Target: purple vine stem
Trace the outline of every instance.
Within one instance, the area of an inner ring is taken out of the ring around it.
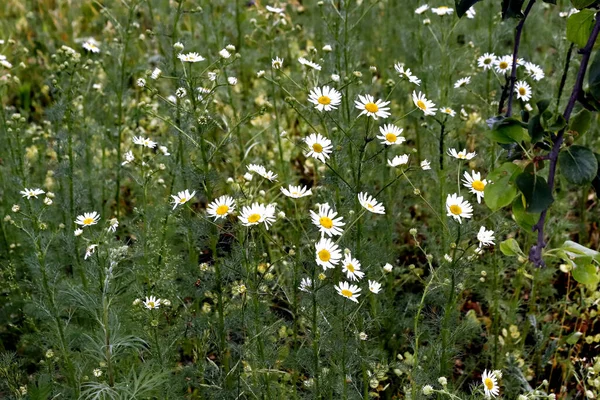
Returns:
[[[564,134],[567,128],[570,117],[578,97],[582,94],[583,88],[583,82],[593,47],[600,31],[600,15],[597,14],[594,27],[584,48],[579,51],[582,56],[581,64],[577,74],[576,81],[568,103],[563,115],[567,123],[565,127],[559,131],[557,135],[552,138],[553,144],[549,157],[550,162],[548,180],[548,184],[552,193],[554,188],[555,178],[559,151],[564,139]],[[532,231],[537,232],[537,243],[530,248],[529,255],[529,259],[537,267],[543,267],[545,264],[542,258],[542,251],[546,244],[544,240],[544,227],[547,214],[547,210],[544,210],[541,214],[539,219]]]

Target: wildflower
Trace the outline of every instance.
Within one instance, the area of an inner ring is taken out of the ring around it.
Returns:
[[[313,88],[309,94],[308,102],[315,104],[315,108],[319,111],[328,111],[333,110],[337,108],[341,101],[341,93],[335,89],[328,86],[325,86],[321,88],[317,87]]]
[[[312,195],[312,191],[311,189],[307,189],[307,188],[308,187],[299,185],[297,186],[289,185],[288,189],[281,187],[280,189],[283,194],[288,197],[295,198],[299,198]]]
[[[125,153],[124,158],[125,156],[125,161],[122,162],[121,165],[125,165],[134,161],[135,158],[132,152],[133,151],[129,151]]]
[[[318,227],[323,237],[325,234],[329,236],[341,235],[343,231],[342,227],[346,224],[343,221],[343,217],[337,217],[338,213],[330,208],[329,204],[326,203],[319,205],[318,214],[311,210],[310,213],[313,224]]]
[[[422,170],[430,170],[431,168],[430,161],[426,160],[423,160],[420,164]]]
[[[186,190],[178,192],[178,194],[176,195],[171,195],[173,204],[173,211],[178,205],[182,205],[184,204],[193,198],[196,192],[194,190],[191,194],[187,188]]]
[[[378,203],[376,199],[364,192],[358,193],[358,199],[362,207],[369,211],[373,213],[381,214],[385,214],[385,208],[382,203]]]
[[[470,84],[471,78],[472,77],[468,76],[467,77],[459,79],[459,80],[455,82],[454,87],[455,88],[465,87],[466,85]]]
[[[136,85],[143,88],[144,86],[145,88],[146,82],[147,81],[143,78],[139,78],[136,83],[138,84]]]
[[[358,288],[358,286],[349,284],[348,282],[340,282],[339,284],[334,286],[338,294],[351,300],[358,304],[357,296],[359,298],[361,289]]]
[[[425,396],[429,396],[434,393],[434,390],[432,386],[430,385],[425,385],[422,389],[422,391]]]
[[[524,65],[525,68],[527,73],[536,81],[538,81],[544,78],[545,76],[543,69],[539,66],[530,62],[525,62]]]
[[[483,226],[481,226],[477,236],[478,241],[480,242],[479,247],[486,246],[493,246],[494,244],[495,237],[494,236],[494,231],[492,230],[488,230]]]
[[[227,59],[231,57],[231,53],[226,49],[222,49],[219,53],[219,54],[222,58]]]
[[[476,194],[478,203],[481,203],[481,200],[484,196],[484,190],[487,183],[488,183],[486,179],[481,179],[481,174],[478,172],[472,171],[471,176],[466,170],[464,173],[463,185],[469,189],[471,193]]]
[[[465,14],[468,19],[474,19],[476,14],[474,7],[470,7],[466,12]]]
[[[167,147],[165,146],[159,146],[159,150],[163,153],[164,156],[169,156],[170,154]]]
[[[49,359],[53,358],[54,357],[54,353],[52,349],[48,349],[45,354],[45,357]]]
[[[439,16],[450,15],[454,12],[454,9],[451,8],[446,6],[442,6],[435,8],[431,8],[431,11]]]
[[[454,218],[460,223],[462,223],[461,218],[471,218],[473,209],[471,205],[467,201],[463,201],[463,197],[456,194],[448,194],[446,202],[447,216],[450,216]]]
[[[159,78],[162,72],[159,68],[155,68],[152,72],[150,78],[151,76],[151,79],[155,80]]]
[[[276,179],[278,175],[273,173],[271,170],[267,171],[265,167],[261,165],[257,164],[251,164],[247,166],[247,168],[250,172],[254,172],[258,174],[262,177],[272,182],[272,181],[276,181]]]
[[[90,256],[94,254],[95,250],[98,246],[97,244],[91,244],[93,245],[89,245],[86,249],[86,252],[84,256],[84,260],[87,260]]]
[[[418,86],[420,85],[421,81],[419,78],[412,74],[412,73],[409,68],[405,69],[404,68],[404,64],[400,63],[396,63],[394,67],[395,69],[399,74],[401,78],[403,77],[407,79],[412,83],[417,85]]]
[[[497,73],[501,74],[505,74],[512,69],[513,56],[509,55],[505,55],[494,60],[494,66]]]
[[[96,40],[92,39],[85,41],[82,46],[84,49],[90,52],[95,53],[99,53],[100,51],[99,46],[98,48]]]
[[[304,277],[306,278],[302,278],[302,279],[299,286],[299,290],[309,293],[312,288],[312,279],[308,277]]]
[[[363,341],[366,341],[368,339],[368,335],[364,332],[360,332],[359,335],[359,339]]]
[[[99,377],[102,376],[102,371],[99,369],[97,368],[93,370],[93,374],[95,377]]]
[[[198,54],[199,53],[193,52],[191,52],[187,54],[180,54],[178,55],[178,59],[183,62],[187,62],[194,63],[198,62],[203,61],[206,59]]]
[[[372,293],[377,294],[381,291],[381,286],[382,286],[379,282],[370,280],[368,281],[369,285],[369,289]]]
[[[187,94],[187,90],[185,88],[181,87],[176,90],[175,95],[178,98],[184,98]]]
[[[444,387],[446,387],[448,382],[446,377],[442,377],[444,376],[438,378],[438,382]]]
[[[499,389],[496,376],[493,372],[485,370],[482,376],[482,382],[484,386],[485,397],[496,397],[499,393]]]
[[[146,297],[145,301],[143,303],[146,308],[151,310],[154,309],[158,309],[161,304],[161,299],[158,299],[154,296],[149,296],[151,297]]]
[[[382,144],[389,145],[399,144],[403,143],[406,139],[401,135],[404,130],[392,124],[387,124],[379,128],[381,134],[376,138],[380,139]]]
[[[184,45],[180,42],[176,42],[173,46],[173,48],[179,51],[182,51],[184,49]]]
[[[133,140],[134,144],[135,144],[150,148],[155,148],[157,143],[147,138],[142,137],[134,136]]]
[[[413,91],[412,96],[413,101],[416,107],[423,111],[424,115],[435,115],[436,108],[434,103],[426,99],[425,95],[423,93],[419,92]]]
[[[356,259],[352,258],[351,254],[345,254],[344,260],[342,262],[342,272],[346,273],[348,279],[356,281],[362,279],[364,276],[364,272],[361,271],[361,263]]]
[[[391,103],[388,100],[387,102],[380,100],[375,101],[374,96],[367,94],[365,96],[359,95],[359,100],[355,100],[355,107],[360,110],[362,110],[359,116],[366,115],[371,117],[376,120],[380,117],[382,118],[386,118],[391,114],[387,111],[391,108],[388,107],[384,107]]]
[[[262,221],[265,225],[265,228],[268,230],[270,226],[275,220],[275,205],[273,204],[266,205],[255,202],[250,207],[244,206],[241,213],[238,217],[244,226],[251,226],[260,224]]]
[[[323,45],[322,51],[327,52],[331,52],[333,50],[331,45],[325,45],[324,47]]]
[[[392,167],[396,167],[402,165],[408,164],[409,156],[406,154],[402,155],[396,156],[391,160],[387,161],[388,166]]]
[[[94,211],[89,213],[85,213],[82,215],[80,215],[76,218],[75,223],[84,227],[97,224],[100,218],[99,214]]]
[[[260,70],[256,73],[256,77],[259,78],[263,77],[266,73],[264,70]]]
[[[392,272],[393,268],[393,267],[390,263],[386,263],[383,268],[386,273]]]
[[[526,102],[530,100],[531,99],[531,95],[532,93],[530,85],[528,84],[524,81],[518,81],[515,86],[514,90],[517,95],[517,98],[522,100]]]
[[[45,193],[45,191],[41,189],[37,188],[38,189],[32,189],[24,188],[24,190],[19,193],[22,194],[22,197],[27,197],[27,199],[30,199],[32,197],[38,198],[37,196]]]
[[[479,67],[484,69],[485,70],[491,69],[494,65],[496,58],[495,54],[491,53],[484,53],[484,55],[480,56],[477,61]]]
[[[470,160],[474,157],[476,156],[476,152],[471,153],[467,153],[466,149],[463,150],[458,152],[454,148],[450,148],[452,149],[449,149],[447,154],[457,159],[466,160]]]
[[[324,163],[331,153],[333,148],[331,141],[320,134],[314,133],[303,139],[309,148],[309,152],[305,155],[308,157],[312,157],[317,159]]]
[[[447,107],[440,109],[440,112],[444,114],[449,115],[451,117],[455,117],[456,113],[454,110],[448,107]]]
[[[74,231],[74,236],[76,236],[76,237],[81,235],[83,232],[83,230],[79,228]]]
[[[229,85],[234,86],[236,85],[238,81],[236,77],[228,77],[227,80],[229,84]]]
[[[335,82],[339,82],[340,80],[340,76],[337,74],[332,74],[331,76],[331,80]]]
[[[443,256],[446,261],[450,263],[453,261],[452,257],[448,254],[444,254],[444,256]]]
[[[340,261],[341,257],[341,253],[338,245],[335,244],[331,239],[327,238],[321,238],[319,242],[315,243],[315,260],[318,265],[322,266],[324,270],[334,268]]]
[[[106,229],[110,232],[116,233],[115,232],[119,225],[119,222],[117,218],[113,218],[109,220],[109,227]]]
[[[20,211],[20,206],[16,204],[15,204],[11,207],[11,211],[16,213]]]
[[[278,14],[282,14],[284,13],[284,9],[282,8],[274,7],[267,5],[265,7],[267,11]]]
[[[303,65],[307,66],[318,71],[319,71],[323,68],[320,65],[311,61],[310,61],[303,57],[299,57],[301,58],[298,58],[298,62]]]
[[[275,69],[281,69],[284,60],[281,58],[277,57],[274,59],[272,59],[272,68]]]
[[[210,81],[215,81],[217,77],[217,74],[218,73],[210,71],[212,72],[208,72],[207,75]]]
[[[208,215],[212,217],[216,220],[220,218],[225,218],[235,210],[235,203],[233,198],[227,195],[223,195],[212,202],[207,206],[207,211]]]
[[[418,7],[414,12],[419,15],[423,13],[429,9],[429,6],[426,4],[423,5]]]

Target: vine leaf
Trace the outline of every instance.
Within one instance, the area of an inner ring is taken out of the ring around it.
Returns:
[[[593,152],[589,149],[582,146],[574,145],[560,152],[558,159],[560,170],[562,174],[568,182],[577,185],[583,185],[591,183],[597,175],[598,167],[598,162]]]
[[[527,204],[526,211],[533,213],[541,212],[547,209],[554,201],[551,190],[545,179],[537,175],[526,172],[517,175],[515,182],[517,186],[524,196]]]
[[[574,43],[580,48],[584,48],[593,29],[594,23],[595,12],[587,9],[571,15],[567,21],[567,40]]]

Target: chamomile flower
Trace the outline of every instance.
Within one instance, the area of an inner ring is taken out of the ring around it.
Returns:
[[[357,281],[364,277],[364,272],[361,271],[361,263],[356,259],[352,258],[351,253],[346,253],[344,259],[342,262],[342,270],[346,275],[349,280]]]
[[[413,91],[412,95],[412,99],[416,107],[417,107],[426,115],[435,115],[436,108],[434,103],[427,99],[423,93],[419,92]]]
[[[502,74],[507,74],[512,68],[513,57],[510,55],[505,55],[494,60],[494,67],[497,73]]]
[[[135,159],[134,155],[133,155],[132,151],[127,151],[124,156],[125,160],[121,163],[121,165],[125,165],[134,161]]]
[[[480,229],[477,234],[477,238],[479,242],[480,242],[479,247],[486,246],[493,246],[495,238],[493,230],[488,230],[483,226],[481,226]]]
[[[340,295],[356,303],[358,303],[357,299],[360,295],[361,290],[358,286],[351,284],[347,282],[341,282],[337,285],[334,285],[334,287],[338,293]]]
[[[304,279],[303,277],[298,288],[301,291],[309,293],[311,290],[313,285],[312,284],[312,279],[308,277],[305,277]]]
[[[310,213],[313,224],[318,227],[323,237],[327,234],[329,237],[337,235],[341,235],[343,231],[342,227],[346,224],[343,221],[343,217],[337,217],[338,213],[330,208],[329,204],[325,203],[320,205],[319,206],[318,214],[311,210]]]
[[[455,82],[454,87],[455,88],[465,87],[466,85],[470,84],[471,78],[472,77],[469,76],[462,78]]]
[[[151,297],[146,297],[145,301],[143,303],[146,308],[151,310],[156,309],[158,309],[161,304],[161,299],[157,299],[155,296],[149,296]]]
[[[322,69],[321,65],[318,64],[308,60],[306,58],[302,57],[300,57],[299,59],[298,57],[298,62],[301,64],[316,70],[319,71]]]
[[[440,112],[444,114],[449,115],[451,117],[455,117],[456,113],[454,110],[448,107],[447,107],[440,109]]]
[[[482,375],[482,381],[484,388],[485,396],[489,398],[490,397],[494,397],[498,396],[499,392],[499,388],[496,375],[491,371],[484,370],[484,372]]]
[[[276,220],[275,213],[275,204],[270,204],[266,205],[255,202],[250,206],[244,206],[241,213],[238,217],[244,226],[251,226],[260,224],[261,222],[265,224],[265,228],[268,230],[270,226]]]
[[[484,196],[484,191],[485,187],[488,183],[486,179],[482,179],[479,172],[472,171],[471,176],[466,170],[464,173],[463,185],[468,188],[470,192],[476,195],[478,203],[481,203],[481,200]]]
[[[425,5],[420,6],[416,9],[414,10],[415,14],[419,15],[423,13],[429,9],[429,6],[427,4],[423,4]]]
[[[380,203],[373,197],[364,192],[358,193],[358,199],[362,207],[369,211],[373,213],[381,214],[385,214],[385,207]]]
[[[261,165],[257,164],[251,164],[247,166],[247,168],[250,172],[254,172],[258,174],[264,178],[269,180],[270,181],[275,181],[278,175],[273,173],[271,170],[267,171],[265,167]]]
[[[90,52],[94,53],[98,53],[101,51],[100,50],[97,44],[97,41],[93,39],[91,39],[89,40],[84,42],[82,46],[84,49]]]
[[[134,136],[133,141],[134,144],[140,145],[149,148],[155,148],[157,144],[157,143],[147,138],[142,137]]]
[[[431,168],[431,166],[430,161],[426,160],[423,160],[420,164],[422,170],[430,170]]]
[[[95,253],[95,249],[99,246],[96,244],[91,244],[86,248],[86,252],[84,256],[84,260],[86,260],[90,257]]]
[[[402,144],[406,139],[401,135],[404,130],[392,124],[387,124],[379,128],[380,134],[376,138],[380,139],[382,144],[389,145]]]
[[[435,8],[431,8],[431,11],[436,14],[440,16],[449,15],[453,14],[454,10],[454,9],[451,8],[446,6],[442,6]]]
[[[324,86],[321,88],[317,87],[313,88],[309,94],[308,102],[315,104],[315,108],[319,111],[328,111],[335,110],[341,101],[341,93],[335,89],[328,86]]]
[[[178,59],[182,62],[188,62],[193,63],[200,62],[205,60],[205,58],[195,52],[189,52],[191,53],[184,54],[180,54],[178,55]]]
[[[334,243],[331,239],[327,238],[321,238],[319,242],[315,243],[315,259],[317,264],[323,267],[324,270],[329,269],[333,269],[340,262],[341,258],[341,252],[338,245]]]
[[[155,80],[159,78],[160,77],[162,73],[161,69],[157,68],[155,68],[150,75],[151,79]]]
[[[453,217],[455,219],[460,223],[462,223],[461,218],[471,218],[473,210],[472,206],[466,201],[464,201],[462,196],[458,196],[457,194],[448,194],[446,202],[447,216]]]
[[[46,192],[43,190],[38,188],[34,189],[33,189],[24,188],[24,190],[19,192],[22,196],[23,197],[27,197],[27,199],[30,199],[32,197],[38,198],[38,195],[44,194]]]
[[[494,65],[494,63],[496,60],[496,55],[492,53],[484,53],[484,55],[480,56],[477,61],[479,67],[484,69],[485,70],[491,69]]]
[[[283,14],[285,10],[283,8],[268,6],[270,5],[266,5],[265,7],[267,11],[268,11],[272,13],[279,14]]]
[[[468,19],[474,19],[476,14],[474,7],[470,7],[466,12],[465,14]]]
[[[368,281],[369,287],[369,289],[372,293],[377,294],[380,292],[381,288],[382,285],[378,282],[377,281],[370,280]]]
[[[453,148],[449,149],[447,154],[457,159],[464,160],[470,160],[476,156],[476,152],[468,153],[465,148],[461,151],[457,152],[457,150]]]
[[[409,155],[405,154],[403,155],[396,156],[392,159],[387,161],[388,166],[393,167],[395,167],[408,164],[409,159]]]
[[[109,225],[107,229],[108,233],[109,232],[115,233],[119,225],[119,222],[117,218],[113,218],[109,220]]]
[[[299,186],[288,185],[290,186],[287,189],[283,187],[280,188],[281,192],[286,196],[292,198],[301,198],[303,197],[312,195],[312,190],[307,188],[306,186],[297,185]]]
[[[220,51],[219,50],[219,54],[222,58],[227,59],[231,57],[231,53],[225,48]]]
[[[538,81],[544,78],[545,76],[543,69],[539,66],[533,63],[529,62],[525,62],[524,65],[525,68],[527,73],[536,81]]]
[[[283,58],[276,57],[275,59],[272,59],[272,68],[275,69],[281,69],[283,64]]]
[[[518,81],[515,85],[515,86],[514,90],[517,95],[517,98],[522,100],[526,102],[530,100],[531,99],[532,91],[530,85],[526,83],[528,82],[522,81]]]
[[[186,203],[193,198],[196,192],[194,190],[191,194],[187,188],[186,190],[178,192],[178,194],[176,195],[171,195],[172,199],[173,207],[173,211],[178,205],[182,205]]]
[[[359,116],[366,115],[371,117],[376,120],[380,117],[382,118],[386,118],[390,115],[389,111],[390,107],[385,107],[391,102],[387,101],[387,102],[380,99],[376,101],[372,95],[367,94],[363,96],[359,95],[359,100],[355,100],[355,107],[360,110],[362,110]]]
[[[315,158],[325,163],[327,159],[331,153],[333,148],[331,141],[320,134],[314,133],[303,139],[309,148],[309,152],[305,156]]]
[[[207,206],[207,214],[212,217],[216,220],[220,218],[224,219],[235,210],[235,202],[232,197],[227,195],[223,195],[212,202]]]
[[[419,78],[412,74],[412,73],[409,68],[405,69],[404,64],[400,63],[396,63],[394,67],[396,71],[397,71],[401,78],[405,78],[409,80],[409,82],[410,82],[419,86],[421,82]]]
[[[94,225],[99,221],[100,217],[100,216],[97,212],[93,211],[94,212],[85,213],[82,215],[77,216],[75,223],[84,227]]]

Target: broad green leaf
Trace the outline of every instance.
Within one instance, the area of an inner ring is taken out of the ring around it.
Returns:
[[[516,165],[511,163],[506,163],[488,174],[487,179],[493,181],[485,186],[484,193],[484,202],[493,212],[507,206],[513,201],[518,192],[514,182],[514,177],[521,172],[520,168]]]
[[[583,146],[573,145],[561,151],[558,158],[560,171],[567,181],[576,185],[582,185],[591,183],[594,178],[596,177],[598,169],[598,162],[593,152],[589,149]]]
[[[596,175],[592,182],[592,184],[598,196],[599,193],[600,195],[600,154],[596,153],[594,153],[594,155],[599,165]]]
[[[571,0],[571,2],[574,8],[576,8],[579,10],[581,10],[594,4],[597,3],[598,0]]]
[[[542,115],[541,124],[546,131],[557,132],[565,127],[567,123],[565,117],[560,113],[553,113],[547,109]]]
[[[595,12],[594,11],[585,9],[570,16],[567,21],[567,40],[574,43],[581,48],[585,47],[586,44],[593,29]]]
[[[530,138],[527,132],[523,127],[522,123],[518,120],[513,118],[507,118],[495,124],[493,129],[489,135],[491,139],[501,144],[519,143],[523,141],[529,142]]]
[[[580,136],[587,132],[590,127],[592,118],[592,113],[586,109],[582,109],[570,119],[569,124],[569,130],[574,133]]]
[[[593,285],[593,286],[597,285],[600,280],[597,273],[595,265],[590,264],[583,265],[579,265],[575,268],[572,271],[573,278],[578,282],[585,285]]]
[[[458,18],[459,17],[460,18],[465,14],[468,9],[481,0],[455,0],[455,6]]]
[[[590,257],[599,262],[600,262],[600,252],[588,248],[578,243],[568,240],[559,248],[564,250],[567,255],[573,258],[579,256],[586,256]]]
[[[567,337],[566,342],[567,344],[572,345],[576,344],[578,341],[583,335],[583,333],[581,332],[573,332],[572,334]]]
[[[511,238],[500,243],[500,249],[503,254],[507,256],[518,256],[525,257],[525,256],[518,243],[515,239]]]
[[[596,101],[600,101],[600,51],[596,51],[593,59],[588,69],[588,81],[589,91]]]
[[[541,123],[541,115],[535,115],[529,120],[528,125],[528,133],[531,138],[531,143],[536,143],[542,140],[544,135],[545,131]]]
[[[519,166],[515,164],[510,162],[506,162],[499,167],[490,172],[487,176],[487,179],[492,181],[497,182],[501,180],[506,179],[513,181],[521,170]]]
[[[534,213],[543,211],[549,207],[554,200],[550,188],[546,182],[545,179],[540,176],[528,173],[520,173],[515,180],[516,185],[523,194],[527,204],[526,211]]]
[[[522,18],[523,16],[521,11],[524,1],[525,0],[502,0],[502,15],[503,19],[514,18]]]
[[[546,98],[546,99],[539,100],[536,104],[538,108],[539,113],[541,114],[545,112],[548,108],[551,103],[551,99]]]
[[[533,234],[532,229],[539,219],[540,213],[530,213],[525,210],[524,198],[522,196],[518,196],[512,203],[512,211],[515,222],[522,228],[527,232]]]

